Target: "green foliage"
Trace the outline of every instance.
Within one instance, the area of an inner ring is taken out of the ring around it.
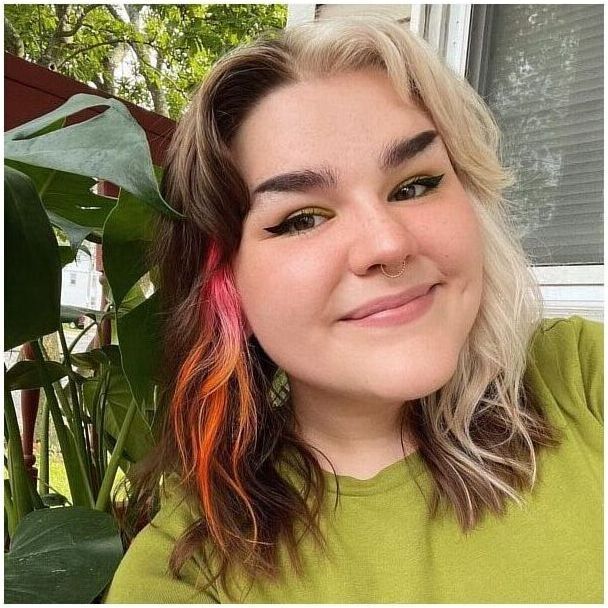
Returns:
[[[239,43],[248,41],[267,30],[283,28],[286,24],[287,6],[278,4],[219,4],[83,5],[51,5],[5,4],[5,17],[21,39],[26,58],[113,94],[176,119],[180,116],[192,92],[204,78],[210,67],[219,57]],[[125,57],[130,57],[132,69],[118,69]],[[4,47],[9,48],[8,36]]]
[[[54,331],[59,324],[60,314],[59,302],[60,292],[60,262],[58,245],[38,193],[30,179],[22,173],[10,167],[5,167],[5,225],[6,235],[5,250],[10,252],[10,259],[6,265],[6,285],[11,287],[6,291],[5,302],[6,311],[5,348],[9,349],[37,337]]]
[[[68,375],[68,371],[66,367],[54,361],[46,361],[41,365],[34,361],[19,361],[7,371],[5,378],[5,382],[7,387],[10,391],[37,388],[43,386],[44,382],[40,368],[45,368],[47,376],[53,383]]]
[[[106,99],[95,95],[79,94],[74,96],[55,110],[26,124],[5,133],[5,159],[48,169],[107,180],[133,194],[158,210],[175,217],[179,216],[162,198],[154,172],[145,133],[123,104],[113,99]],[[74,113],[97,106],[106,106],[106,110],[90,119],[64,129],[56,129],[49,132],[40,132]]]
[[[4,597],[5,603],[61,603],[90,603],[100,594],[111,579],[122,556],[122,547],[113,518],[108,514],[82,507],[65,507],[52,509],[41,509],[28,514],[21,522],[14,536],[10,553],[4,559],[5,576]],[[83,574],[75,585],[74,574],[78,570]]]
[[[165,203],[159,191],[160,169],[153,166],[144,133],[121,102],[90,95],[76,95],[48,114],[5,133],[5,223],[7,231],[5,346],[11,348],[29,342],[34,354],[34,361],[20,361],[5,371],[5,406],[6,472],[4,506],[10,549],[5,561],[5,601],[9,603],[90,602],[105,588],[122,554],[121,540],[108,513],[111,493],[118,479],[149,452],[155,442],[152,431],[157,405],[155,401],[159,336],[159,293],[148,294],[147,280],[155,272],[146,262],[146,251],[154,237],[152,227],[161,212],[179,222],[183,217]],[[72,255],[90,239],[102,244],[110,305],[107,311],[92,311],[61,305],[61,240],[68,240]],[[44,393],[38,490],[27,472],[12,391],[41,388]],[[119,344],[109,344],[75,355],[73,349],[88,327],[68,344],[62,325],[86,315],[94,327],[110,319]],[[57,435],[69,491],[53,489],[49,474],[51,427]],[[101,197],[90,192],[99,177],[121,186],[118,198]],[[64,119],[81,110],[100,106],[106,108],[89,120],[63,129]],[[63,360],[50,360],[41,339],[54,331],[58,333]],[[74,507],[63,507],[70,499]]]

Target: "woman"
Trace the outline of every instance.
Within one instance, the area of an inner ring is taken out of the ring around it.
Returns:
[[[602,597],[602,426],[601,325],[578,318],[543,320],[539,294],[508,221],[501,193],[510,180],[498,159],[498,128],[477,93],[451,73],[425,45],[396,23],[369,18],[308,24],[266,37],[221,59],[206,79],[175,133],[163,185],[168,200],[186,215],[185,223],[162,222],[154,259],[159,265],[167,320],[165,337],[166,425],[158,451],[134,481],[133,505],[147,504],[162,473],[160,511],[131,544],[106,597],[107,602],[209,603],[599,602]]]

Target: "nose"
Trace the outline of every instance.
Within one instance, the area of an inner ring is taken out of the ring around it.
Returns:
[[[352,234],[351,245],[349,249],[349,265],[352,272],[358,275],[364,275],[371,271],[380,272],[382,264],[387,272],[392,274],[398,272],[404,261],[418,252],[418,241],[407,225],[404,210],[400,208],[392,207],[384,201],[378,201],[371,204],[369,202],[361,206],[352,218]]]

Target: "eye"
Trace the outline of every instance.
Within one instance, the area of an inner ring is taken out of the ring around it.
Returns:
[[[271,227],[263,228],[268,232],[278,235],[287,234],[291,236],[304,234],[315,228],[326,220],[332,216],[322,209],[314,208],[306,208],[299,211],[287,218],[279,224]],[[403,201],[422,197],[430,190],[437,188],[445,174],[438,175],[440,176],[424,177],[417,177],[401,184],[389,195],[389,200]],[[322,218],[319,222],[317,218]]]
[[[400,201],[418,198],[425,195],[430,190],[437,188],[445,174],[432,177],[417,177],[399,185],[389,196],[389,200],[395,200]]]
[[[322,221],[318,222],[316,218],[329,219],[331,216],[325,211],[321,209],[311,208],[300,210],[276,226],[265,228],[266,231],[275,234],[283,234],[296,235],[304,233],[317,227]]]

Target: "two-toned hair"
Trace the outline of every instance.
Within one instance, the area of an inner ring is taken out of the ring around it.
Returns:
[[[538,449],[557,443],[556,433],[528,393],[524,381],[530,341],[542,318],[541,297],[511,223],[503,193],[513,178],[500,162],[500,131],[485,103],[465,80],[455,75],[428,45],[399,24],[385,19],[367,17],[320,21],[269,34],[224,56],[209,72],[179,124],[168,152],[163,188],[167,200],[187,217],[183,222],[161,218],[150,260],[158,266],[164,317],[163,403],[165,424],[157,449],[132,477],[132,506],[153,509],[150,499],[162,475],[175,474],[200,511],[200,518],[177,542],[169,564],[175,575],[195,551],[202,550],[209,560],[211,578],[219,577],[225,586],[230,568],[273,579],[280,572],[279,547],[285,545],[295,571],[300,571],[297,530],[308,532],[323,545],[318,519],[324,496],[323,475],[313,450],[297,435],[285,376],[253,336],[248,339],[231,268],[249,205],[249,191],[232,159],[231,141],[252,108],[276,88],[314,78],[362,70],[378,70],[386,74],[399,94],[426,112],[440,134],[456,173],[471,200],[480,223],[484,247],[483,288],[480,310],[459,357],[456,371],[447,384],[403,412],[403,422],[416,440],[435,485],[429,516],[437,514],[440,504],[450,508],[464,532],[472,530],[485,512],[502,513],[508,500],[520,501],[536,479]]]

